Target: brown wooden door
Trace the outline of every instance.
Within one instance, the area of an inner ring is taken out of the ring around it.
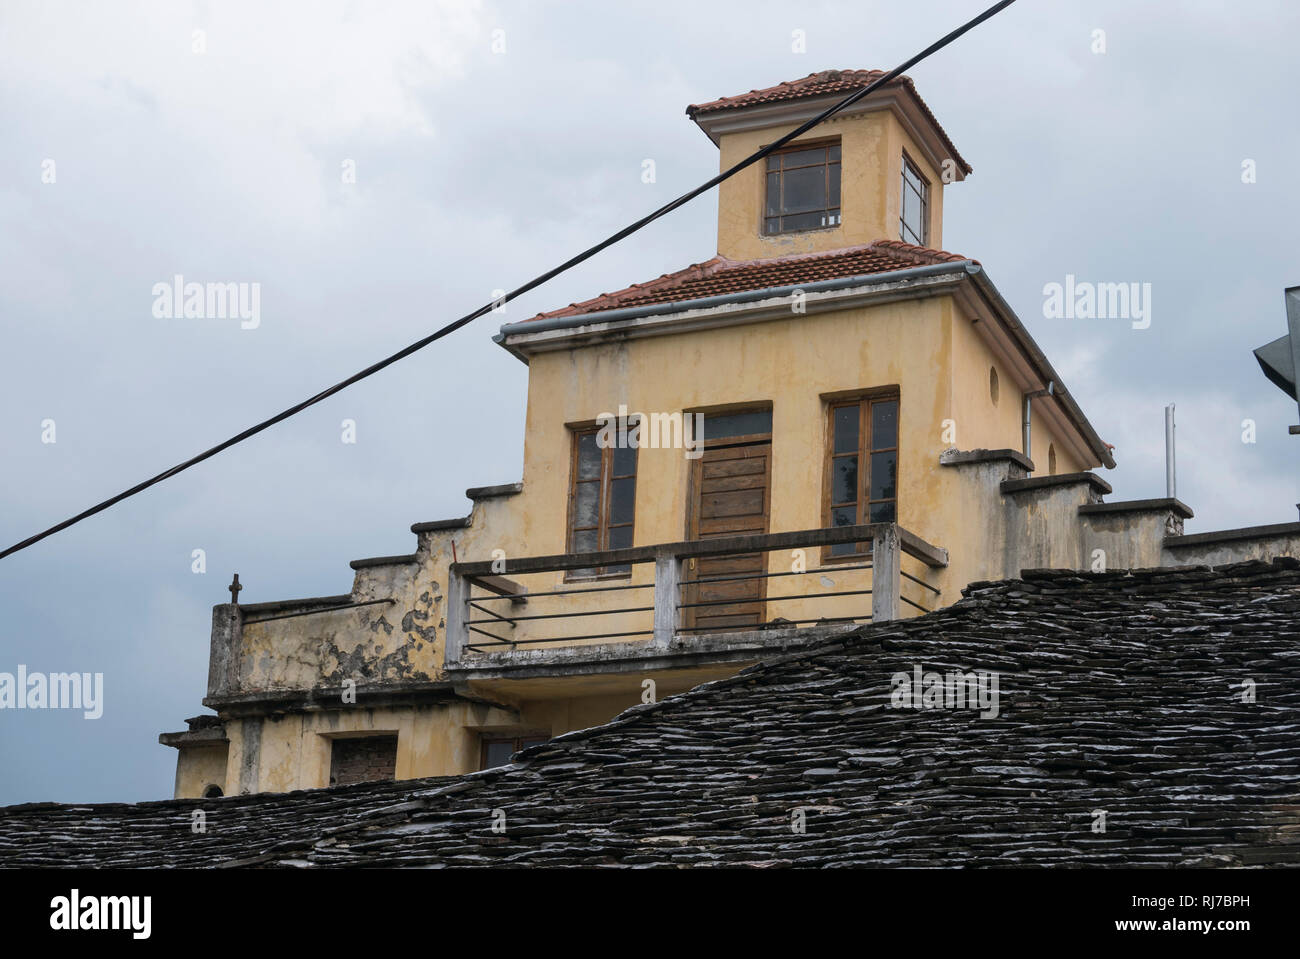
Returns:
[[[771,442],[763,442],[706,449],[698,462],[691,522],[691,539],[701,539],[767,533],[770,508],[770,482]],[[764,622],[765,579],[757,577],[765,571],[765,553],[687,560],[684,578],[688,581],[724,576],[749,576],[754,578],[688,585],[683,591],[686,603],[733,601],[716,605],[686,607],[682,621],[697,632],[753,627]]]

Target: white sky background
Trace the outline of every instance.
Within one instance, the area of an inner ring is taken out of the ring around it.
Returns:
[[[683,114],[685,106],[831,68],[890,67],[980,10],[985,0],[923,4],[771,2],[67,3],[9,1],[0,10],[0,538],[6,546],[207,447],[384,356],[590,244],[717,172],[717,151]],[[1116,453],[1112,500],[1163,496],[1163,405],[1178,403],[1180,496],[1197,512],[1188,532],[1296,519],[1298,439],[1286,435],[1297,408],[1262,376],[1250,351],[1286,331],[1281,289],[1300,283],[1295,226],[1300,220],[1297,7],[1281,3],[1023,1],[910,73],[975,173],[945,193],[945,248],[980,259]],[[72,711],[0,712],[0,803],[169,798],[176,754],[155,739],[203,711],[211,610],[238,569],[247,602],[348,592],[351,559],[413,550],[412,522],[465,515],[464,488],[519,480],[527,368],[489,341],[498,325],[705,260],[715,252],[716,196],[708,196],[495,315],[176,479],[0,563],[0,671],[103,671],[106,706],[97,722]],[[237,320],[156,320],[151,287],[179,273],[192,280],[260,282],[262,326],[242,331]],[[1083,280],[1153,284],[1153,323],[1043,319],[1042,287],[1070,273]],[[357,421],[358,444],[340,443],[341,419]],[[207,575],[190,572],[192,549],[207,550]],[[1241,443],[1241,420],[1258,421],[1258,443]],[[43,419],[57,421],[57,444],[40,443]],[[641,183],[642,159],[656,160],[657,184]],[[1243,159],[1257,161],[1258,183],[1241,183]],[[1107,53],[1091,53],[1093,29],[1106,29]],[[356,161],[357,184],[340,183],[343,160]],[[794,29],[807,31],[807,53],[790,52]],[[40,182],[44,159],[56,160],[57,183]],[[206,54],[191,53],[193,30],[206,30]],[[505,29],[506,53],[492,53],[492,30]]]

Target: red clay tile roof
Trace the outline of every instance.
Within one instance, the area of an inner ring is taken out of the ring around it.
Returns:
[[[725,110],[833,94],[846,95],[875,81],[886,73],[881,70],[824,70],[793,81],[786,81],[770,87],[754,90],[747,93],[688,106],[686,112],[691,119],[697,121],[700,116]],[[973,170],[961,156],[929,108],[920,97],[911,78],[903,74],[885,86],[893,88],[900,87],[913,97],[923,114],[933,126],[951,155],[969,174]]]
[[[717,295],[871,274],[878,274],[938,263],[963,261],[968,258],[956,254],[925,248],[899,241],[880,240],[872,243],[829,252],[794,254],[780,257],[743,261],[717,257],[656,279],[536,316],[525,322],[579,315],[621,308],[696,299]]]

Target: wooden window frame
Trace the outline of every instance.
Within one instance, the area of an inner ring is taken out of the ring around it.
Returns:
[[[593,423],[569,424],[571,450],[566,517],[566,553],[576,553],[576,533],[597,530],[597,551],[609,550],[609,531],[616,528],[629,528],[635,538],[635,519],[636,511],[634,495],[632,523],[609,524],[612,486],[614,480],[628,478],[638,479],[640,446],[633,448],[633,473],[613,475],[615,446],[600,448],[601,456],[600,477],[595,480],[579,480],[579,454],[581,437],[590,433],[599,433],[602,425]],[[577,492],[579,485],[592,482],[599,483],[597,506],[597,525],[575,528]],[[591,568],[565,571],[564,582],[631,578],[631,569],[619,570],[606,567]],[[628,427],[639,423],[638,419],[629,417]]]
[[[488,749],[490,745],[501,743],[512,743],[512,755],[525,748],[522,744],[527,740],[533,740],[528,745],[532,745],[548,741],[553,737],[541,733],[495,734],[480,734],[480,771],[490,768],[487,764]]]
[[[843,224],[843,200],[842,189],[843,155],[841,137],[831,137],[793,143],[768,155],[762,166],[760,209],[760,234],[764,236],[774,236],[839,229]],[[841,191],[840,205],[819,210],[804,210],[802,214],[823,213],[828,219],[833,209],[837,218],[836,223],[793,229],[779,229],[779,222],[787,217],[802,215],[798,213],[768,215],[768,180],[771,173],[778,173],[778,183],[784,191],[784,174],[787,170],[806,169],[821,166],[826,170],[824,186],[826,201],[829,205],[831,188],[830,169],[832,165],[839,167]],[[787,168],[782,160],[776,170],[771,169],[767,161],[790,154],[818,148],[826,149],[823,161],[818,164],[805,164]],[[841,146],[840,160],[830,161],[829,147]],[[778,220],[778,229],[769,229],[767,222],[772,219]]]
[[[899,209],[900,231],[900,240],[919,246],[927,247],[930,241],[930,221],[932,186],[930,179],[922,173],[920,166],[903,150],[900,174],[900,205]],[[905,199],[907,191],[917,192],[908,181],[909,169],[920,183],[923,188],[918,194],[921,205],[921,225],[923,235],[918,239],[910,239],[908,234],[912,232],[905,219]]]
[[[834,528],[833,509],[855,505],[858,525],[868,524],[871,505],[892,501],[895,505],[895,522],[899,522],[898,506],[901,483],[899,476],[901,465],[901,435],[902,431],[900,391],[895,387],[823,395],[825,425],[823,484],[823,523],[825,528]],[[850,406],[858,406],[858,477],[856,490],[857,498],[853,504],[833,502],[833,462],[837,455],[834,448],[835,410]],[[895,496],[891,499],[870,499],[870,461],[872,453],[895,452]],[[895,443],[892,447],[872,447],[872,405],[892,401],[897,407]],[[863,560],[871,555],[871,543],[864,543],[852,553],[833,554],[831,546],[822,547],[820,553],[821,566]]]

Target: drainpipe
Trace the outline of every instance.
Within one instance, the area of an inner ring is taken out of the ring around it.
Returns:
[[[1175,422],[1174,418],[1175,404],[1170,404],[1165,409],[1165,433],[1167,498],[1176,498],[1175,436]]]
[[[1032,460],[1031,448],[1032,418],[1032,398],[1055,395],[1055,386],[1054,381],[1049,381],[1046,388],[1023,394],[1022,441],[1024,455]]]

